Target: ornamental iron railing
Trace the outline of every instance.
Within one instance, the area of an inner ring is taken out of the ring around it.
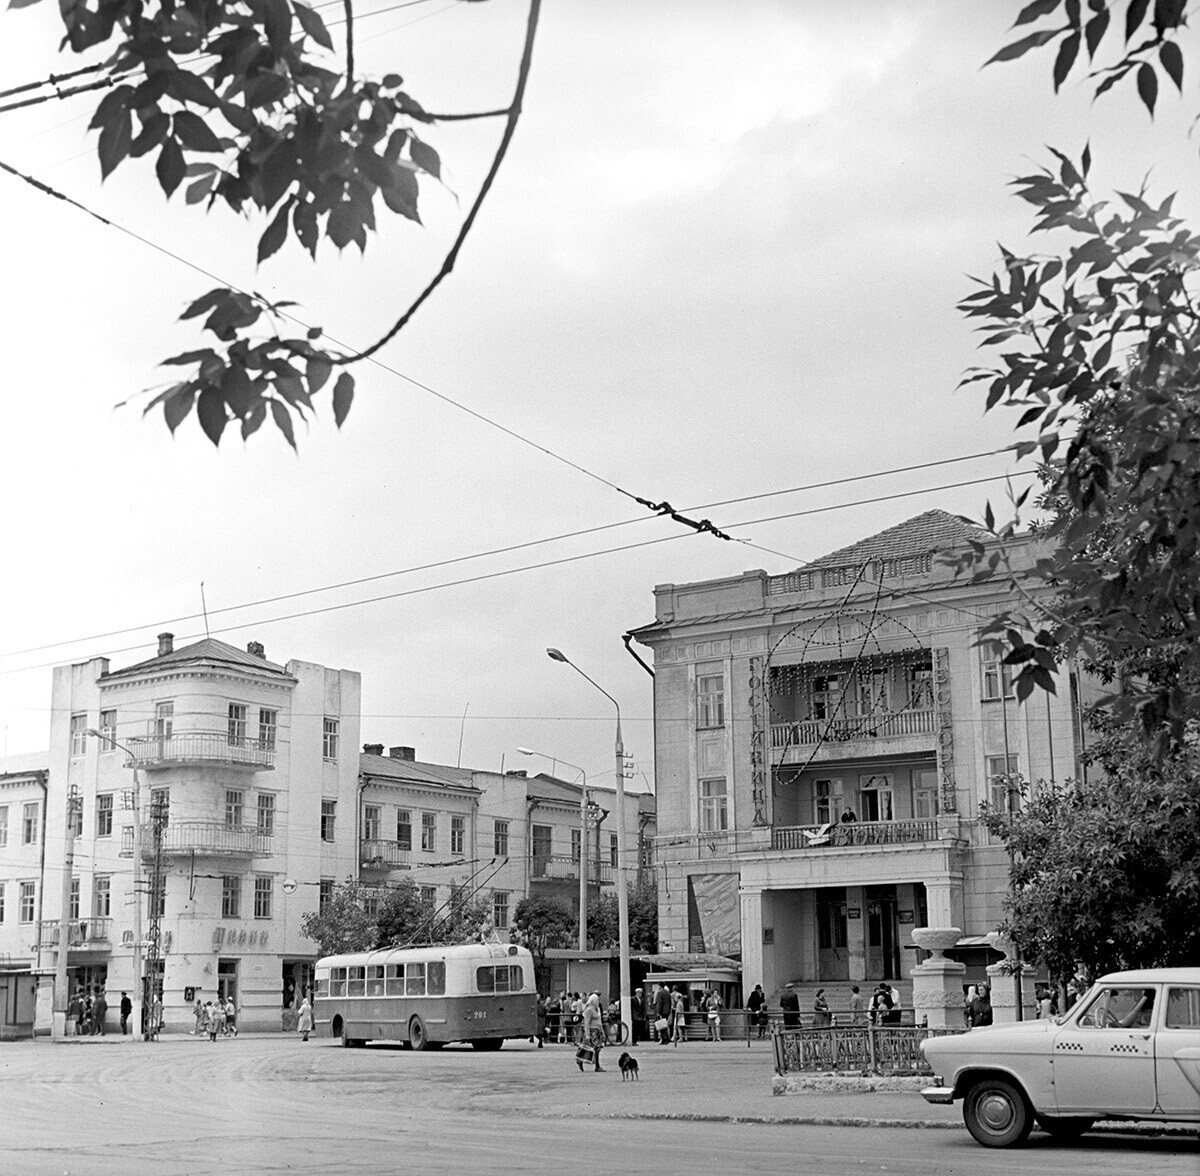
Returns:
[[[920,1051],[920,1042],[930,1037],[958,1034],[966,1030],[920,1026],[865,1024],[839,1027],[778,1029],[773,1034],[776,1073],[780,1074],[825,1072],[896,1076],[909,1075],[929,1075],[933,1073]]]

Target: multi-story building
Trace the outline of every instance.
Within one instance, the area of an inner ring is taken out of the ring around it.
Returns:
[[[728,579],[655,587],[656,621],[634,632],[653,651],[661,939],[666,950],[718,951],[741,959],[745,988],[761,982],[770,993],[788,982],[872,981],[905,977],[915,961],[908,932],[915,926],[959,927],[976,942],[1000,923],[1007,873],[1005,851],[979,824],[980,806],[1020,803],[1011,776],[1035,780],[1076,775],[1080,749],[1079,694],[1088,687],[1068,665],[1057,676],[1057,691],[1018,703],[999,649],[979,641],[985,622],[1013,604],[1002,581],[972,583],[938,556],[981,537],[955,517],[933,510],[785,575],[752,571]],[[1015,569],[1032,567],[1036,545],[1026,538],[1009,554]]]
[[[37,922],[5,920],[0,952],[34,958],[52,971],[59,945],[59,919],[68,918],[69,987],[106,988],[113,1006],[120,991],[135,992],[135,927],[139,921],[148,994],[161,994],[166,1027],[189,1025],[192,999],[234,998],[246,1028],[276,1028],[307,985],[315,946],[301,934],[302,913],[317,907],[320,880],[355,875],[353,827],[357,805],[360,675],[295,660],[283,666],[270,662],[256,641],[243,650],[211,638],[175,650],[171,634],[161,635],[156,657],[115,671],[104,657],[54,670],[49,780]],[[134,842],[141,848],[140,891],[134,893]],[[12,877],[13,865],[6,856],[2,877]],[[64,887],[68,851],[74,868]]]

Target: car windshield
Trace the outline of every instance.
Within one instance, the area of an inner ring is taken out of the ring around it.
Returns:
[[[1151,1023],[1155,994],[1154,988],[1138,987],[1105,987],[1100,988],[1088,1004],[1078,1022],[1080,1027],[1101,1028],[1147,1028]]]

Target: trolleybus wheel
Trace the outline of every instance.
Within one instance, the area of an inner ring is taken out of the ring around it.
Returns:
[[[474,1049],[482,1051],[495,1051],[500,1049],[503,1043],[504,1039],[500,1038],[485,1038],[471,1040],[471,1045]]]
[[[420,1016],[414,1016],[409,1023],[409,1043],[412,1050],[417,1051],[425,1050],[430,1045],[425,1025]]]

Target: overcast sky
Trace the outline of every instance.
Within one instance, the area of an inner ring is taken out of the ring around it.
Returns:
[[[3,608],[0,612],[0,735],[9,754],[48,745],[50,665],[108,654],[115,668],[150,655],[163,628],[181,644],[202,634],[201,581],[214,634],[241,646],[256,638],[276,662],[295,657],[363,673],[363,740],[415,746],[420,759],[456,764],[473,768],[548,767],[516,754],[518,744],[549,752],[611,784],[612,713],[608,702],[543,650],[556,645],[621,702],[636,770],[652,780],[651,680],[622,649],[621,633],[653,619],[652,587],[763,568],[776,574],[933,507],[977,515],[1004,483],[936,489],[1006,472],[999,456],[823,489],[782,490],[997,449],[1011,440],[1011,415],[983,415],[981,394],[954,388],[977,354],[954,304],[995,261],[997,240],[1024,250],[1030,218],[1004,186],[1058,146],[1076,155],[1090,137],[1096,188],[1183,189],[1179,210],[1192,212],[1197,145],[1184,137],[1192,107],[1166,91],[1153,124],[1125,88],[1093,105],[1081,80],[1052,96],[1048,54],[980,70],[1006,36],[1018,4],[833,0],[547,0],[523,117],[504,168],[450,279],[375,365],[358,365],[358,399],[340,434],[324,401],[296,456],[269,426],[243,446],[232,429],[216,451],[190,419],[173,440],[159,417],[113,405],[165,381],[159,360],[199,342],[176,315],[213,284],[187,261],[233,284],[300,301],[299,316],[353,346],[372,342],[435,270],[488,162],[500,125],[459,124],[429,131],[443,158],[447,188],[425,190],[425,229],[385,216],[364,257],[323,246],[315,266],[294,242],[256,273],[253,247],[266,222],[164,202],[148,159],[128,163],[101,186],[87,95],[0,115],[0,157],[176,255],[174,259],[0,173],[5,340]],[[508,102],[526,19],[523,3],[361,0],[356,42],[360,70],[400,73],[428,109],[467,111]],[[76,67],[80,59],[57,56],[56,4],[0,13],[0,89]],[[704,515],[757,548],[688,533],[607,485]],[[372,576],[388,578],[272,603],[253,603]],[[545,540],[515,552],[450,563],[478,553]],[[756,493],[775,496],[728,507],[707,505]],[[750,519],[837,507],[757,526]],[[863,499],[929,489],[918,495],[854,506]],[[387,594],[391,599],[282,619]],[[486,415],[506,433],[438,397]]]

